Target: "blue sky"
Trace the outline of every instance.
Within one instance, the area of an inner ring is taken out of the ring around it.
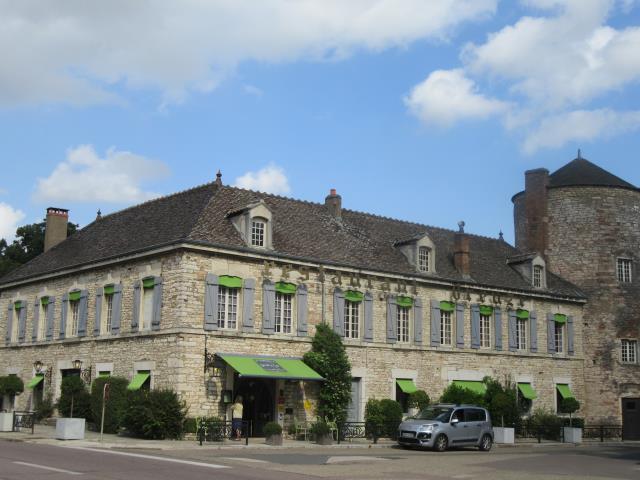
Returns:
[[[450,228],[465,219],[469,232],[496,237],[501,228],[510,242],[513,238],[511,196],[523,188],[525,169],[545,167],[553,171],[574,158],[579,147],[583,156],[636,185],[640,185],[640,95],[640,5],[634,0],[430,0],[303,0],[140,2],[117,0],[100,5],[78,1],[47,3],[0,0],[0,42],[3,46],[0,67],[0,237],[11,238],[16,226],[42,219],[47,205],[71,209],[71,220],[83,226],[92,221],[98,208],[105,214],[148,199],[212,181],[220,168],[224,182],[321,203],[331,187],[343,195],[343,207]]]

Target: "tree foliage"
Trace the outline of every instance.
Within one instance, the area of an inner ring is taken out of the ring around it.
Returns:
[[[0,395],[4,395],[13,396],[21,394],[24,390],[24,383],[18,376],[14,375],[9,375],[0,377]]]
[[[411,408],[416,408],[420,411],[428,407],[430,403],[430,399],[427,393],[423,390],[417,390],[409,395],[409,404]]]
[[[176,393],[170,390],[157,390],[147,391],[139,390],[130,393],[127,406],[122,421],[123,426],[134,436],[147,439],[178,439],[182,437],[184,432],[184,423],[186,415],[186,407],[184,401],[181,401]]]
[[[0,277],[21,265],[26,263],[40,254],[44,251],[44,242],[46,221],[25,225],[17,228],[15,240],[10,244],[4,239],[0,239]],[[76,232],[78,225],[69,222],[67,225],[67,235],[69,236]]]
[[[470,404],[484,406],[485,402],[484,396],[471,390],[452,383],[444,391],[440,398],[440,403],[461,404]]]
[[[104,378],[97,378],[93,383],[91,389],[91,409],[93,418],[99,429],[102,415],[103,395],[103,391],[105,384],[109,384],[109,395],[105,405],[104,428],[104,433],[117,433],[122,424],[122,420],[128,404],[128,394],[127,387],[129,382],[126,378],[118,377],[106,377]]]
[[[326,379],[320,386],[318,416],[332,421],[341,422],[346,419],[346,412],[351,396],[351,367],[341,337],[337,334],[326,324],[321,324],[316,327],[316,332],[312,341],[312,349],[304,355],[304,362]]]
[[[58,402],[57,407],[61,415],[72,418],[75,416],[79,418],[84,418],[88,421],[92,420],[90,400],[90,396],[86,388],[84,381],[78,376],[66,376],[62,379],[61,388],[61,394]]]

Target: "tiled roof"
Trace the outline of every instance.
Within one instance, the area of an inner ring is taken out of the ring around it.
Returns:
[[[138,205],[106,216],[88,225],[60,244],[0,279],[0,285],[75,266],[118,257],[173,243],[188,242],[250,251],[228,217],[229,212],[237,212],[262,199],[273,214],[273,255],[389,273],[419,275],[395,245],[399,241],[420,237],[426,233],[436,246],[436,272],[429,277],[443,280],[467,282],[455,268],[453,262],[454,231],[343,209],[341,220],[334,218],[324,205],[236,188],[209,184]],[[470,235],[471,280],[481,285],[528,291],[535,291],[527,281],[506,263],[508,259],[522,253],[502,240]],[[582,293],[573,285],[549,273],[547,281],[548,293],[582,298]]]
[[[583,158],[576,158],[550,175],[549,182],[549,187],[574,186],[603,186],[636,189],[635,186],[616,176],[587,160]]]

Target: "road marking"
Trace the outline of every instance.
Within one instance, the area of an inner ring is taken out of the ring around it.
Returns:
[[[125,456],[161,461],[203,467],[208,468],[221,469],[230,467],[222,465],[200,462],[184,460],[140,454],[135,453],[123,452],[108,450],[96,449],[81,447],[64,447],[80,450],[98,453],[102,453]]]
[[[239,457],[219,457],[219,459],[235,461],[249,462],[254,463],[270,463],[269,461],[251,458]]]
[[[82,475],[84,474],[80,472],[76,472],[68,470],[45,466],[31,463],[16,461],[12,462],[15,464],[42,469],[61,473],[65,473],[71,475]]]
[[[367,456],[331,456],[327,459],[326,464],[334,464],[338,463],[359,462],[382,461],[389,460],[384,458]]]

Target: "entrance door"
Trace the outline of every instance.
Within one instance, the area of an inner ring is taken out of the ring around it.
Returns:
[[[622,398],[622,408],[623,430],[623,436],[624,440],[640,440],[640,398]]]
[[[259,437],[263,436],[263,430],[266,423],[274,420],[275,381],[255,378],[243,378],[236,381],[237,386],[234,398],[240,396],[242,397],[243,409],[243,420],[249,423],[249,435],[255,437]]]
[[[351,395],[348,407],[347,408],[347,421],[352,422],[356,422],[360,421],[361,392],[361,378],[352,378],[351,387]]]

